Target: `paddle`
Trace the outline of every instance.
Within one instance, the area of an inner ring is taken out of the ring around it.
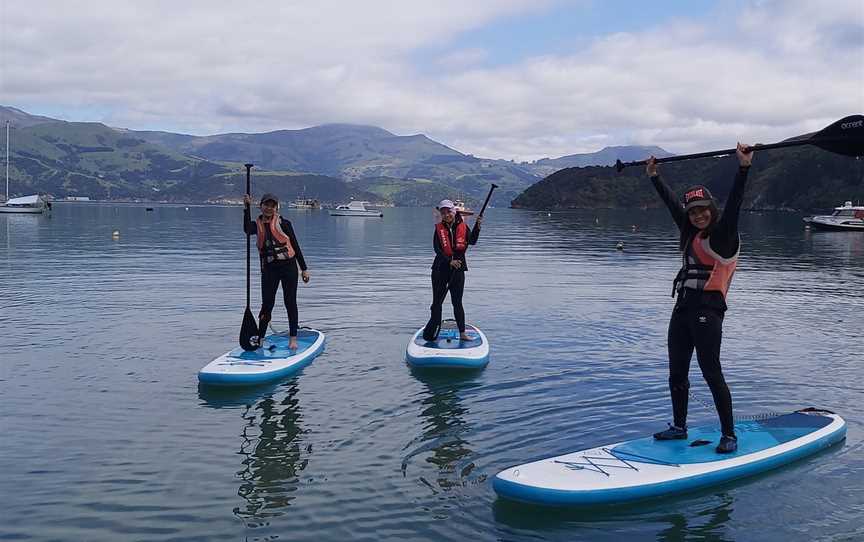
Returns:
[[[746,152],[753,150],[763,150],[804,145],[812,145],[836,154],[858,157],[864,155],[864,115],[851,115],[837,121],[823,129],[806,137],[765,145],[758,144],[747,148]],[[673,162],[705,157],[719,156],[735,154],[736,148],[722,150],[675,156],[656,159],[656,163]],[[637,161],[624,163],[616,159],[615,169],[620,172],[626,167],[632,166],[645,165],[647,160]]]
[[[498,185],[491,183],[491,186],[486,198],[483,204],[480,212],[478,216],[482,217],[488,204],[494,189],[498,188]]]
[[[252,351],[258,348],[258,344],[252,344],[251,337],[258,335],[258,326],[250,308],[250,239],[251,235],[247,232],[246,239],[246,307],[243,318],[239,338],[240,347],[247,351]],[[250,163],[245,165],[246,171],[246,194],[251,194],[251,169],[254,165]],[[246,204],[246,209],[249,210],[249,204]],[[259,343],[261,338],[259,337]]]

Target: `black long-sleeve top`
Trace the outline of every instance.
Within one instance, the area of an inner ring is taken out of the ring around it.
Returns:
[[[306,272],[307,266],[303,254],[290,221],[280,216],[281,225],[282,229],[288,236],[295,253],[295,258],[301,270]],[[248,207],[244,209],[244,232],[249,235],[259,235],[256,221],[251,220],[251,214]],[[263,234],[269,236],[270,232],[263,232]]]
[[[739,167],[725,206],[718,221],[712,227],[709,234],[709,242],[711,249],[723,258],[730,258],[735,255],[739,247],[738,222],[749,170],[749,167]],[[688,215],[677,196],[658,175],[651,177],[652,183],[669,210],[681,233],[683,251],[684,245],[699,230],[690,223]]]
[[[431,268],[443,272],[450,272],[450,260],[458,260],[462,262],[461,271],[467,271],[467,262],[465,256],[465,251],[460,252],[455,250],[455,233],[456,223],[455,221],[449,226],[445,225],[448,230],[451,247],[453,247],[453,254],[452,258],[445,255],[438,236],[437,229],[433,231],[433,245],[436,255]],[[474,228],[469,231],[468,241],[468,245],[475,245],[478,241],[480,230],[480,225],[475,222]]]

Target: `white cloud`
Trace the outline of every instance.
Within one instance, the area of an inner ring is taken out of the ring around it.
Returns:
[[[110,111],[100,120],[116,126],[168,129],[200,134],[227,131],[260,131],[341,122],[374,124],[398,133],[423,133],[462,151],[481,156],[526,159],[591,151],[608,144],[657,144],[679,153],[729,146],[737,140],[769,142],[819,128],[844,115],[864,111],[864,4],[857,0],[838,0],[824,4],[800,0],[751,2],[738,11],[719,9],[711,20],[679,20],[639,32],[606,35],[568,53],[526,59],[512,65],[484,68],[489,51],[478,49],[450,50],[446,46],[462,34],[506,18],[534,12],[554,3],[525,0],[445,0],[428,4],[401,1],[321,2],[262,1],[248,4],[221,2],[17,2],[3,0],[0,28],[0,103],[35,108]],[[415,52],[427,47],[445,51],[428,66],[414,66]]]

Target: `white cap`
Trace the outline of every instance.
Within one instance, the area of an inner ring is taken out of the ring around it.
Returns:
[[[445,199],[440,201],[437,207],[439,209],[444,208],[448,208],[452,209],[455,207],[452,201],[448,199]]]

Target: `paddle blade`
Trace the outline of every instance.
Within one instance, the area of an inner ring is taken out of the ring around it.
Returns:
[[[810,143],[823,149],[838,154],[855,157],[864,155],[864,115],[852,115],[839,120],[811,136]]]
[[[258,327],[254,317],[250,309],[247,307],[244,314],[239,339],[240,346],[244,349],[242,350],[251,351],[258,349],[258,344],[253,344],[252,338],[258,336]]]

